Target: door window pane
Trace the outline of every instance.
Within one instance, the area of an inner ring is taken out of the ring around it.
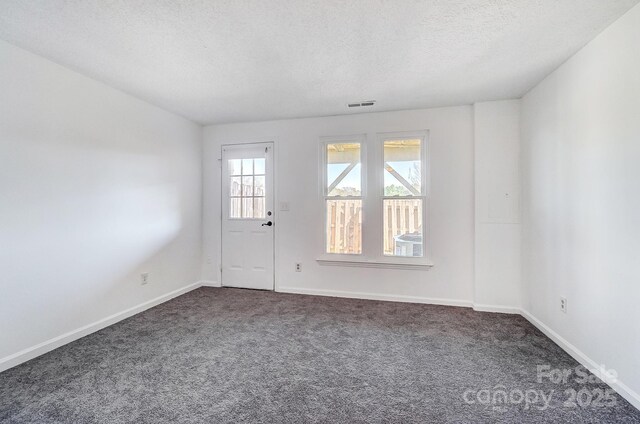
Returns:
[[[245,218],[254,218],[253,211],[253,199],[254,198],[251,197],[247,198],[242,198],[242,217]]]
[[[349,254],[362,254],[362,200],[358,199],[349,199],[347,200],[327,200],[326,203],[326,253]]]
[[[241,194],[241,186],[242,184],[241,177],[231,177],[230,180],[230,196],[240,196]]]
[[[245,197],[249,197],[253,196],[253,177],[251,176],[248,177],[244,176],[242,178],[242,196]]]
[[[326,173],[327,177],[326,186],[326,193],[330,196],[361,196],[361,170],[360,143],[331,143],[326,145],[327,151],[327,164]]]
[[[264,218],[266,217],[265,206],[265,198],[263,197],[255,197],[254,200],[254,206],[253,210],[254,218]]]
[[[421,139],[400,139],[398,140],[388,140],[384,142],[384,196],[419,196],[422,192]]]
[[[241,206],[241,198],[231,198],[230,201],[230,206],[229,217],[232,218],[240,218],[242,217]]]
[[[253,159],[243,159],[242,162],[242,175],[253,175]]]
[[[239,159],[230,159],[232,160],[228,160],[228,169],[229,175],[241,175],[241,160]]]
[[[266,160],[263,158],[257,158],[255,159],[254,160],[254,174],[257,175],[265,174],[266,173],[265,168]]]
[[[383,215],[384,241],[384,254],[390,256],[419,257],[423,256],[423,244],[422,199],[385,199],[383,202],[384,211]]]
[[[254,177],[254,196],[264,196],[265,194],[265,176],[258,176]]]
[[[265,158],[250,158],[246,159],[233,159],[228,161],[229,185],[229,217],[237,219],[260,219],[265,218],[266,214],[265,199],[266,193]],[[255,176],[254,172],[263,174]]]

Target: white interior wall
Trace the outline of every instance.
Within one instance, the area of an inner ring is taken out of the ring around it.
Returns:
[[[276,210],[276,290],[284,291],[412,301],[471,305],[473,298],[474,181],[473,168],[473,111],[471,106],[365,114],[356,115],[209,126],[204,129],[204,280],[220,281],[220,169],[218,161],[222,144],[275,141],[276,200],[289,203],[291,211],[283,212]],[[362,268],[319,265],[315,260],[323,254],[322,228],[324,224],[324,208],[319,188],[320,137],[366,133],[368,146],[377,143],[376,133],[428,130],[430,159],[430,244],[434,266],[428,271]],[[294,272],[295,262],[302,263],[303,272]]]
[[[89,329],[69,335],[78,329],[109,317],[113,323],[114,315],[198,281],[201,261],[201,130],[199,126],[4,42],[0,43],[0,370],[86,333]],[[145,287],[140,284],[140,272],[149,272],[151,281]]]
[[[522,107],[523,237],[523,274],[525,286],[524,307],[528,314],[567,348],[584,361],[616,370],[619,376],[618,389],[640,409],[640,267],[640,75],[640,6],[636,6],[606,30],[524,97]],[[562,313],[559,304],[561,295],[568,300],[568,313]]]
[[[220,170],[218,163],[221,143],[276,142],[276,200],[290,203],[290,212],[276,211],[276,284],[281,291],[482,306],[516,312],[521,305],[527,317],[552,333],[574,354],[616,370],[623,380],[617,387],[639,406],[640,376],[635,360],[640,354],[640,312],[634,302],[639,299],[636,264],[640,252],[637,191],[640,126],[640,59],[635,45],[640,45],[640,9],[638,5],[523,98],[520,123],[520,101],[491,102],[448,108],[212,126],[204,128],[204,148],[201,152],[201,129],[196,125],[0,41],[0,221],[2,295],[0,299],[0,361],[24,349],[171,292],[200,279],[220,282]],[[430,243],[434,267],[428,271],[355,268],[320,266],[314,260],[322,254],[321,226],[324,216],[318,187],[319,137],[366,133],[368,144],[377,142],[376,133],[428,129],[430,153]],[[200,227],[201,158],[204,162],[204,229]],[[140,287],[139,272],[151,272],[151,284]],[[568,297],[568,314],[559,312],[559,296]],[[522,229],[520,222],[520,161],[522,165]],[[520,288],[520,257],[523,263],[524,290]],[[302,262],[303,273],[295,273],[293,263]],[[200,235],[205,253],[200,263]]]
[[[474,306],[477,310],[503,310],[507,312],[518,312],[521,305],[521,265],[520,180],[519,158],[520,142],[520,100],[515,100],[476,103],[474,107],[474,161],[475,183],[475,263]]]

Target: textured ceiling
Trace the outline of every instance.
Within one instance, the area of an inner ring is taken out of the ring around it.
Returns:
[[[202,124],[355,113],[345,107],[348,102],[376,99],[379,103],[366,111],[392,110],[466,104],[476,101],[519,97],[640,0],[189,0],[0,0],[0,38]]]

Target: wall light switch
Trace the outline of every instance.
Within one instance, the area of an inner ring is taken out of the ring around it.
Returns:
[[[280,211],[289,211],[289,202],[280,202]]]

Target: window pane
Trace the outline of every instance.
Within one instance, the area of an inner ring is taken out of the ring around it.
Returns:
[[[263,219],[266,215],[265,205],[266,187],[266,176],[265,174],[266,158],[245,158],[243,159],[232,159],[228,160],[229,183],[229,217],[237,219]],[[256,178],[255,173],[261,173]]]
[[[384,196],[403,196],[420,195],[422,189],[421,145],[421,139],[407,139],[405,140],[389,140],[384,142]]]
[[[230,198],[230,206],[229,217],[232,218],[240,218],[242,217],[241,212],[241,199],[239,198]]]
[[[266,160],[263,158],[255,158],[254,161],[254,174],[265,174],[265,164]]]
[[[255,177],[254,178],[254,195],[257,196],[265,196],[265,177],[263,176],[257,176]]]
[[[265,205],[265,198],[263,197],[255,197],[254,200],[253,217],[256,218],[265,218],[266,216]]]
[[[253,173],[253,159],[243,159],[242,162],[242,175],[252,175]]]
[[[243,175],[242,180],[242,195],[245,196],[252,196],[253,194],[253,177],[244,177]]]
[[[253,198],[242,198],[242,217],[245,218],[253,218]]]
[[[241,175],[241,160],[239,159],[232,159],[228,161],[228,169],[229,175]]]
[[[383,215],[384,241],[384,254],[392,256],[419,257],[423,256],[423,234],[422,211],[422,199],[385,199],[383,202],[384,211]]]
[[[231,177],[230,180],[230,196],[240,196],[241,194],[241,177]]]
[[[327,192],[329,196],[361,196],[361,186],[360,143],[332,143],[327,145],[327,167],[326,171],[327,175]]]
[[[362,250],[361,239],[362,215],[361,211],[362,207],[362,200],[358,199],[351,199],[347,200],[326,200],[326,253],[353,254],[361,254]]]

